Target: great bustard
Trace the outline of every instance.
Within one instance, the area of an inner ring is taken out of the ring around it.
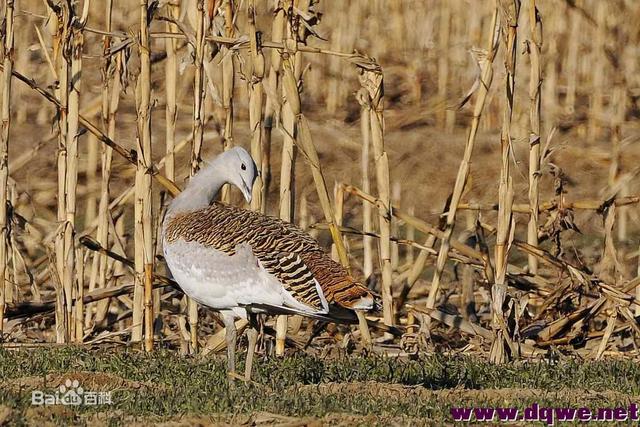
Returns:
[[[165,259],[174,278],[185,292],[196,301],[221,313],[226,330],[229,372],[235,373],[236,319],[249,317],[251,327],[248,331],[249,345],[245,378],[250,378],[254,347],[257,335],[255,317],[259,313],[282,314],[298,314],[337,322],[356,319],[350,311],[351,317],[345,317],[346,310],[370,310],[375,306],[374,295],[363,285],[354,280],[344,268],[327,256],[313,238],[294,225],[276,218],[212,201],[225,182],[234,185],[241,190],[246,200],[250,201],[257,170],[254,161],[246,150],[237,147],[223,153],[192,177],[186,188],[170,203],[163,225],[163,243]]]

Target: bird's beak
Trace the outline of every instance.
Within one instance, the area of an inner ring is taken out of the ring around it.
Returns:
[[[241,189],[242,192],[247,203],[250,203],[252,199],[252,192],[248,185],[243,181],[243,185]]]

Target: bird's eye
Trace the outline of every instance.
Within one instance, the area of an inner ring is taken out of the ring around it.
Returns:
[[[241,166],[242,171],[243,170],[246,170],[246,165],[243,163]]]

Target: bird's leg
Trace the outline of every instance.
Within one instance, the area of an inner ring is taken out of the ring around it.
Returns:
[[[235,352],[237,337],[237,333],[235,323],[235,318],[233,313],[228,313],[224,312],[226,313],[222,313],[223,321],[225,325],[225,339],[227,347],[228,367],[229,378],[233,380],[235,372]]]
[[[247,333],[248,344],[246,360],[245,369],[245,381],[248,382],[251,378],[252,368],[257,340],[258,336],[258,327],[257,318],[255,314],[249,312],[249,325],[246,333]]]
[[[260,351],[264,353],[266,349],[264,335],[265,315],[259,315],[258,317],[257,315],[258,323],[258,339],[261,344]]]

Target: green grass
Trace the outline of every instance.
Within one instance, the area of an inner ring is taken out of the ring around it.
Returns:
[[[11,422],[18,425],[32,423],[31,391],[34,387],[16,387],[19,378],[31,377],[44,378],[48,374],[83,372],[104,373],[144,384],[140,387],[118,386],[112,393],[112,406],[74,407],[58,413],[51,412],[49,420],[59,424],[85,424],[100,411],[110,424],[118,425],[132,419],[168,420],[181,416],[219,416],[225,418],[262,411],[290,416],[309,416],[320,417],[338,413],[373,416],[382,425],[387,419],[402,420],[416,419],[448,421],[450,406],[526,406],[534,402],[551,406],[612,406],[629,404],[632,396],[640,396],[640,366],[632,361],[581,362],[570,360],[553,363],[542,361],[495,366],[483,360],[470,357],[433,355],[410,361],[370,356],[323,359],[302,355],[296,355],[281,359],[258,359],[252,386],[239,383],[229,387],[225,374],[225,359],[216,357],[203,360],[181,357],[172,352],[161,350],[151,354],[130,350],[90,350],[74,347],[14,351],[0,350],[0,404],[12,408]],[[536,393],[492,394],[491,390],[504,388],[540,390]],[[347,386],[328,389],[319,385],[337,382]],[[428,390],[451,390],[453,393],[433,393]],[[486,394],[459,391],[470,390],[487,390]],[[49,417],[48,408],[40,411]],[[386,384],[400,385],[390,389]]]

